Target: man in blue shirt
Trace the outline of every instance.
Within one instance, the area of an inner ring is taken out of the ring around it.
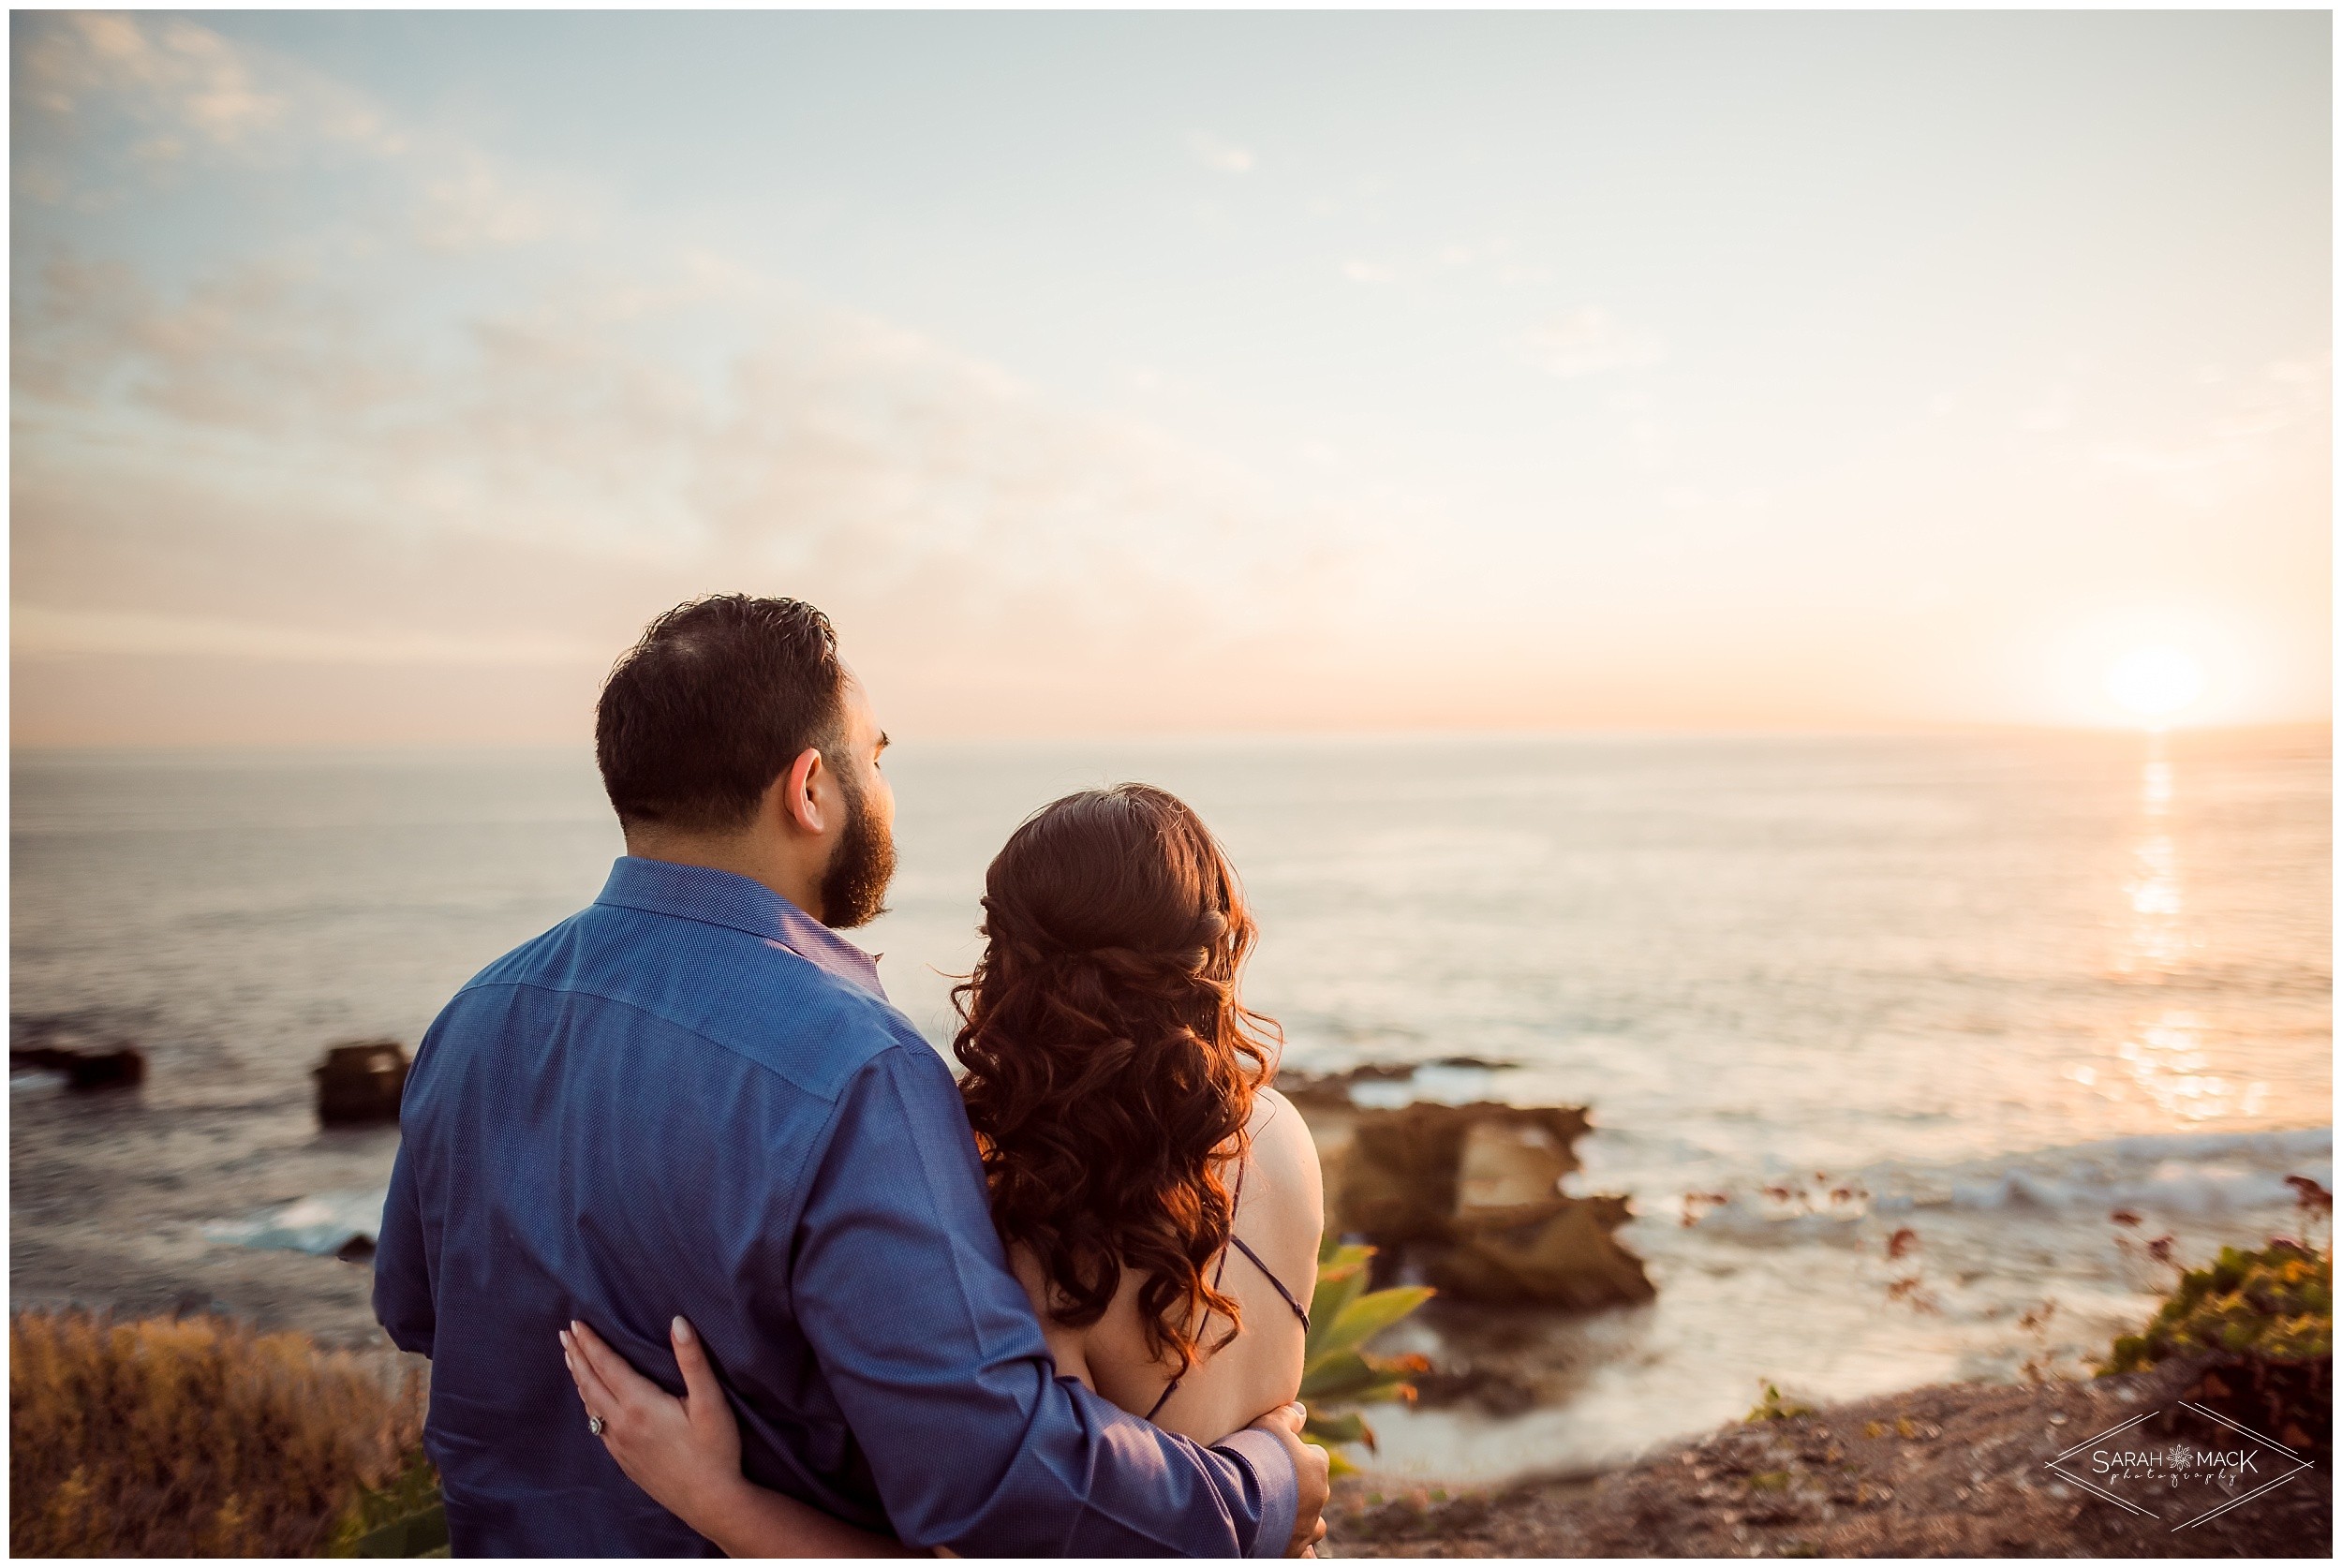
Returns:
[[[740,1419],[746,1476],[853,1524],[969,1555],[1287,1555],[1315,1537],[1327,1462],[1279,1413],[1211,1448],[1163,1432],[1057,1373],[988,1218],[984,1179],[956,1086],[941,1059],[883,996],[872,960],[834,934],[877,915],[892,868],[892,795],[877,762],[886,743],[821,613],[795,601],[727,596],[684,605],[655,622],[609,678],[597,717],[597,756],[629,845],[595,905],[488,967],[447,1006],[422,1043],[401,1110],[403,1133],[377,1254],[376,1311],[396,1343],[434,1359],[426,1447],[440,1472],[453,1550],[466,1556],[714,1555],[714,1547],[628,1481],[587,1427],[556,1336],[574,1318],[677,1393],[667,1325],[679,1314],[695,1325]]]

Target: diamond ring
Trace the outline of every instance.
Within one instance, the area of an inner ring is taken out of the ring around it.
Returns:
[[[605,1424],[602,1418],[597,1415],[589,1415],[588,1424],[589,1432],[596,1437],[601,1436],[604,1430]]]

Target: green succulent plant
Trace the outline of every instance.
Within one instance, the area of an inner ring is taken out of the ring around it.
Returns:
[[[1321,1246],[1317,1281],[1312,1297],[1300,1394],[1309,1414],[1302,1436],[1327,1448],[1336,1475],[1356,1471],[1340,1449],[1354,1442],[1375,1448],[1375,1433],[1354,1406],[1415,1399],[1412,1376],[1429,1370],[1429,1363],[1419,1355],[1378,1356],[1366,1354],[1362,1347],[1376,1335],[1412,1313],[1435,1293],[1430,1287],[1413,1286],[1368,1292],[1369,1264],[1376,1250],[1371,1246],[1343,1244],[1330,1233]]]
[[[363,1490],[324,1554],[331,1557],[441,1557],[450,1555],[445,1512],[436,1471],[420,1450],[409,1455],[405,1471],[383,1488]]]

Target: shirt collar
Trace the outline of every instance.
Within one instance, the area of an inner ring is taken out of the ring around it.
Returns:
[[[819,923],[778,893],[749,878],[712,868],[628,855],[617,859],[596,902],[723,926],[761,938],[883,999],[885,996],[873,957]]]

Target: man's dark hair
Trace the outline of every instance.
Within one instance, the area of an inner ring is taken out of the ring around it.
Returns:
[[[682,604],[660,616],[615,666],[599,699],[596,731],[597,758],[606,791],[622,825],[653,824],[688,831],[717,832],[747,826],[766,789],[809,747],[832,752],[842,741],[844,673],[832,626],[822,611],[793,599],[715,595]]]

